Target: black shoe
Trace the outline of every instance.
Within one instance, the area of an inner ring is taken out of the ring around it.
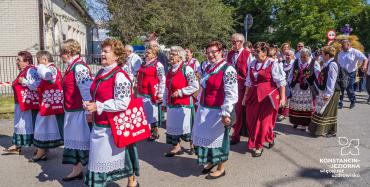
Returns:
[[[338,109],[342,109],[343,107],[343,103],[338,103]]]
[[[62,178],[62,181],[67,182],[75,180],[82,180],[83,178],[83,172],[82,172],[77,175],[73,177],[66,177]]]
[[[239,143],[241,141],[239,140],[234,140],[234,139],[230,141],[230,145],[235,145]]]
[[[207,169],[208,168],[204,168],[202,171],[202,174],[207,174],[217,165],[212,165],[211,167]]]
[[[353,109],[355,107],[355,103],[353,102],[351,102],[349,109]]]
[[[45,154],[38,158],[35,158],[33,157],[28,161],[31,162],[46,161],[47,159],[46,152]]]
[[[295,129],[297,129],[298,125],[296,124],[294,124],[293,127]]]
[[[193,155],[195,153],[195,149],[194,148],[190,148],[189,152],[188,153],[189,155]]]
[[[269,149],[273,148],[275,144],[275,140],[273,140],[273,141],[269,143],[268,149]]]
[[[257,151],[252,152],[252,157],[258,157],[262,156],[263,150],[263,148],[260,153],[255,152]]]
[[[172,157],[176,155],[180,155],[183,154],[182,150],[180,150],[176,152],[169,152],[164,154],[165,157]]]
[[[209,174],[205,177],[205,178],[210,180],[219,178],[225,176],[226,174],[225,169],[221,174],[217,176],[213,176]]]
[[[327,138],[336,137],[336,133],[329,133],[324,136]]]
[[[154,140],[159,139],[160,136],[158,135],[152,135],[146,140],[151,141],[156,141]]]

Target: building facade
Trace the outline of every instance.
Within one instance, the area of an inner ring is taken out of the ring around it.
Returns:
[[[0,56],[15,56],[20,50],[26,50],[34,54],[41,49],[50,51],[54,55],[60,55],[60,46],[63,41],[72,38],[80,42],[82,48],[81,53],[84,55],[94,54],[93,43],[93,35],[98,33],[93,20],[88,14],[85,8],[80,4],[78,0],[1,0],[0,3]]]

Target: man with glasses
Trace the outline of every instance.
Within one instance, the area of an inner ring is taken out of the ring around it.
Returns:
[[[232,50],[228,53],[227,58],[228,63],[234,67],[237,72],[238,88],[239,98],[236,104],[236,119],[235,123],[233,127],[234,131],[232,136],[231,145],[237,144],[240,140],[240,132],[243,126],[247,125],[246,124],[245,108],[242,104],[243,95],[245,91],[245,86],[244,84],[248,65],[247,65],[250,55],[250,51],[244,48],[243,45],[245,39],[243,35],[239,33],[232,34],[231,40],[232,46]]]
[[[297,45],[297,51],[295,55],[295,58],[298,59],[300,58],[300,53],[301,49],[303,49],[305,47],[303,42],[299,42]]]
[[[362,72],[365,72],[366,70],[367,65],[368,61],[366,57],[363,53],[358,50],[351,47],[351,44],[349,40],[346,39],[341,41],[342,49],[342,50],[338,55],[338,62],[341,67],[342,68],[346,71],[348,72],[348,86],[345,88],[341,87],[341,91],[340,100],[338,106],[340,110],[343,106],[344,91],[346,90],[348,95],[348,97],[351,103],[349,108],[351,109],[355,107],[355,103],[356,99],[354,90],[354,86],[356,77],[356,72],[359,66],[360,66]]]

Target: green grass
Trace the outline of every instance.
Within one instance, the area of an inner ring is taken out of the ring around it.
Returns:
[[[13,96],[0,96],[0,118],[12,118],[14,111],[14,100]]]

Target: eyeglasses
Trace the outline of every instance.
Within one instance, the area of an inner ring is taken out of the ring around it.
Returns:
[[[170,56],[177,56],[179,54],[175,53],[170,53]]]
[[[232,42],[233,44],[239,42],[243,42],[240,40],[231,40],[231,44]]]
[[[303,48],[305,46],[296,46],[299,48]]]
[[[205,54],[207,55],[211,54],[215,54],[221,50],[212,50],[210,51],[206,51]]]

